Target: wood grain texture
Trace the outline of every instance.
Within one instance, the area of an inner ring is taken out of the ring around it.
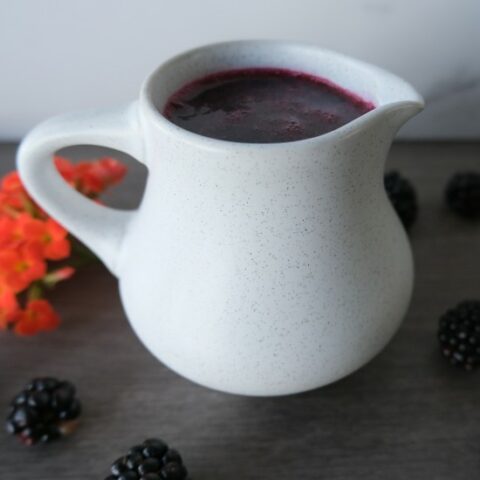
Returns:
[[[439,355],[435,337],[438,316],[451,305],[467,297],[480,297],[480,224],[467,223],[452,216],[443,204],[443,188],[448,177],[457,169],[480,168],[480,144],[423,143],[393,145],[388,166],[398,168],[413,181],[419,192],[420,216],[411,233],[417,268],[415,293],[408,316],[396,337],[374,361],[350,377],[327,387],[306,394],[274,399],[244,398],[217,393],[192,384],[164,368],[139,343],[128,324],[119,301],[116,282],[101,266],[91,267],[57,289],[51,297],[65,321],[57,332],[27,339],[0,333],[0,413],[6,410],[7,402],[32,377],[48,374],[70,379],[77,385],[85,410],[81,427],[69,440],[28,450],[0,431],[0,480],[103,479],[109,464],[130,446],[149,436],[160,436],[181,450],[195,480],[295,479],[364,480],[470,480],[480,475],[480,373],[466,374],[451,368]],[[133,163],[127,182],[108,197],[111,204],[127,208],[138,204],[145,176],[143,168]],[[0,146],[0,174],[12,168],[15,145]],[[76,157],[98,155],[99,149],[77,148],[69,152]]]

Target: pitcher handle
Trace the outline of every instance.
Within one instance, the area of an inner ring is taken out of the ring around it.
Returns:
[[[26,188],[35,200],[50,214],[98,255],[113,274],[118,275],[118,260],[126,230],[135,212],[118,210],[94,203],[69,186],[54,166],[53,155],[59,149],[74,145],[98,145],[123,151],[138,159],[143,157],[143,143],[137,115],[137,102],[124,107],[108,110],[95,110],[63,115],[47,120],[33,129],[22,142],[17,155],[17,164],[20,176]]]

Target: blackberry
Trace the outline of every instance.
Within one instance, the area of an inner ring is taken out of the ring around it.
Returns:
[[[465,301],[460,303],[454,308],[449,310],[440,318],[439,323],[438,337],[441,347],[442,354],[453,364],[466,370],[472,370],[480,365],[480,301]]]
[[[472,172],[467,171],[458,173],[453,176],[447,184],[445,192],[445,197],[447,204],[454,212],[463,217],[468,218],[480,218],[480,173]]]
[[[72,432],[77,424],[77,419],[81,412],[81,406],[79,401],[76,397],[75,387],[69,381],[60,381],[54,378],[38,378],[33,380],[12,400],[9,413],[6,422],[6,428],[7,432],[18,437],[23,444],[32,445],[39,442],[46,443],[57,439]]]
[[[384,179],[384,185],[388,196],[404,227],[408,230],[413,224],[417,218],[418,210],[417,197],[416,192],[411,182],[396,171],[392,171],[385,174]]]
[[[104,480],[188,480],[188,474],[180,455],[176,450],[170,449],[166,443],[159,439],[148,439],[141,444],[131,448],[126,455],[116,460],[111,466],[110,470],[111,474]]]

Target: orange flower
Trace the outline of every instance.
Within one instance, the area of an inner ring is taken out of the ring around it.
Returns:
[[[82,161],[76,164],[72,164],[68,159],[60,156],[55,156],[54,160],[58,170],[65,180],[80,192],[92,198],[96,197],[107,188],[121,181],[125,175],[127,169],[122,163],[111,157],[103,157],[95,161]]]
[[[75,166],[70,162],[67,158],[59,156],[55,156],[54,161],[57,169],[62,176],[66,181],[72,185],[74,185],[76,178]]]
[[[23,310],[17,315],[14,327],[15,332],[20,335],[33,335],[41,331],[48,331],[53,330],[58,327],[60,323],[60,319],[58,315],[47,300],[41,299],[35,299],[29,301],[25,309]]]
[[[67,237],[69,232],[51,218],[44,221],[35,219],[29,222],[24,223],[23,233],[28,242],[39,246],[41,252],[44,258],[51,260],[58,260],[66,258],[70,255],[70,243]]]
[[[102,180],[93,170],[93,162],[83,161],[76,164],[75,167],[76,181],[77,189],[86,195],[92,197],[94,197],[101,193],[104,188]]]
[[[15,219],[6,215],[2,215],[4,216],[0,216],[0,248],[10,247],[16,244],[18,240],[18,236],[17,225]]]
[[[0,191],[0,208],[1,212],[12,215],[19,211],[23,209],[24,204],[22,195],[15,192],[8,192]]]
[[[36,220],[26,213],[20,213],[17,217],[13,218],[5,215],[0,217],[0,248],[15,248],[28,241],[28,237],[27,230],[37,222],[44,223],[39,220]]]
[[[91,163],[90,175],[100,182],[103,190],[121,181],[125,175],[127,170],[125,166],[115,159],[111,157],[103,157]]]
[[[15,218],[4,216],[0,216],[0,248],[17,248],[23,244],[36,244],[38,247],[43,257],[52,260],[59,260],[68,257],[70,253],[70,243],[67,237],[69,233],[56,222],[52,219],[43,220],[32,218],[28,213],[21,213]]]
[[[37,215],[40,211],[31,198],[25,189],[17,172],[13,171],[6,175],[2,180],[0,186],[0,213],[3,212],[10,216],[15,217],[20,212],[26,211],[32,215]]]
[[[3,192],[21,192],[26,193],[22,183],[19,175],[17,171],[12,171],[3,177],[1,184],[1,188]]]
[[[43,299],[46,290],[71,277],[76,272],[74,268],[64,263],[56,267],[49,262],[68,258],[71,254],[71,244],[68,232],[54,220],[29,196],[17,172],[11,172],[0,180],[0,329],[8,328],[20,335],[32,335],[43,330],[52,330],[59,325],[60,319],[49,303]],[[54,161],[57,169],[63,178],[75,189],[100,204],[99,196],[105,189],[121,181],[126,172],[126,167],[113,158],[104,157],[94,161],[85,161],[75,164],[60,156],[55,156]],[[19,299],[27,299],[26,308],[20,306],[17,296],[20,292]]]
[[[38,248],[34,245],[26,245],[14,250],[10,249],[0,250],[0,275],[7,286],[15,292],[19,292],[28,286],[32,282],[39,279],[45,275],[46,271],[46,266],[45,262],[42,258]]]
[[[35,206],[34,202],[30,199],[26,193],[21,191],[0,191],[0,213],[3,213],[13,217],[15,217],[19,212],[26,211],[33,213],[35,210]]]
[[[11,289],[7,287],[6,283],[0,282],[0,329],[6,329],[13,321],[19,309],[18,303],[15,295]]]

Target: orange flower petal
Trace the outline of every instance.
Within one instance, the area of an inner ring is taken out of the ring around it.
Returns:
[[[4,284],[0,284],[0,329],[6,329],[14,320],[19,310],[19,306],[15,294]]]
[[[15,324],[13,329],[16,334],[22,336],[32,336],[38,333],[39,329],[38,327],[35,323],[28,320],[27,321],[23,320],[24,321],[17,321]]]
[[[74,182],[75,178],[75,167],[67,158],[59,156],[55,156],[54,161],[57,169],[64,179],[69,183]]]
[[[3,177],[1,184],[1,189],[5,192],[14,192],[25,191],[19,175],[17,171],[12,171]]]
[[[44,299],[36,299],[28,302],[27,306],[17,317],[14,329],[17,334],[22,335],[33,335],[41,331],[49,331],[58,327],[60,323],[60,318],[48,301]]]
[[[23,192],[9,191],[5,192],[0,190],[0,210],[5,213],[10,214],[20,211],[23,211],[25,204],[26,196]]]
[[[15,292],[18,292],[24,289],[32,282],[39,279],[45,275],[46,271],[46,264],[41,255],[38,248],[34,245],[25,245],[15,250],[0,250],[0,274],[7,286]]]
[[[2,215],[4,216],[0,216],[0,248],[6,248],[15,246],[16,242],[15,241],[15,221],[13,218],[6,215]]]
[[[45,258],[52,260],[60,260],[66,258],[70,255],[71,249],[71,242],[67,239],[58,239],[60,240],[53,241],[43,246],[43,250]]]

